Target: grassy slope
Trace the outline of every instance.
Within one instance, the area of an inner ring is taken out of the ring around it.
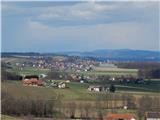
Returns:
[[[97,76],[104,75],[108,75],[113,77],[120,76],[129,76],[127,75],[137,76],[137,72],[113,72],[115,71],[109,72],[95,71],[91,71],[93,72],[80,72],[80,74],[89,75],[99,75]]]
[[[15,69],[10,69],[9,72],[11,72],[21,75],[28,75],[32,74],[37,75],[42,74],[46,74],[50,71],[47,69],[42,69],[30,68],[26,68],[22,70],[14,68]]]
[[[1,115],[1,120],[24,120],[16,117],[12,117],[7,115]]]
[[[12,95],[17,98],[25,97],[32,98],[43,98],[50,99],[52,96],[60,94],[64,96],[64,97],[62,100],[64,105],[68,104],[68,102],[72,102],[73,101],[77,103],[75,104],[81,104],[86,105],[84,104],[90,103],[93,108],[94,108],[96,104],[95,102],[97,95],[101,94],[105,94],[103,93],[91,92],[87,91],[88,84],[74,83],[73,82],[68,84],[69,89],[57,89],[53,88],[35,87],[26,87],[22,86],[21,82],[13,81],[11,82],[2,82],[2,90],[5,91],[9,92]],[[127,95],[125,94],[133,95],[137,98],[138,98],[143,95],[156,96],[160,94],[156,92],[150,92],[139,89],[137,91],[134,89],[138,89],[135,87],[125,87],[125,90],[123,89],[118,90],[116,93],[109,93],[112,94],[118,95],[123,94]],[[21,120],[23,119],[19,119],[6,116],[7,117],[2,117],[5,118],[1,120]],[[121,110],[116,109],[121,113],[133,113],[136,111],[127,111],[129,110],[124,111],[120,109]],[[94,109],[92,111],[94,115],[96,112],[96,110]],[[76,113],[79,117],[79,111],[76,111]],[[108,110],[106,112],[104,108],[104,112],[105,114]],[[105,109],[105,106],[104,107]]]
[[[85,99],[94,99],[94,94],[93,96],[94,92],[92,95],[87,91],[87,85],[83,85],[74,83],[68,84],[69,88],[63,89],[50,88],[38,87],[22,86],[20,82],[5,82],[7,83],[2,83],[2,90],[6,91],[12,94],[13,95],[18,97],[23,96],[34,97],[32,98],[36,97],[40,97],[51,98],[52,96],[60,94],[63,95],[65,100],[66,100],[83,99],[85,95]]]
[[[88,84],[74,83],[69,83],[68,86],[70,88],[62,89],[50,88],[38,87],[24,86],[20,83],[22,82],[4,82],[6,83],[2,83],[2,90],[6,91],[10,93],[15,96],[20,97],[24,96],[25,97],[30,97],[34,98],[39,97],[44,97],[47,99],[48,99],[56,95],[62,95],[65,101],[66,100],[95,100],[97,95],[98,94],[102,94],[104,93],[90,92],[87,90]],[[120,86],[120,84],[118,88],[117,86],[117,92],[114,94],[124,94],[128,93],[136,96],[147,95],[158,95],[158,92],[153,91],[154,88],[139,87],[133,86]]]

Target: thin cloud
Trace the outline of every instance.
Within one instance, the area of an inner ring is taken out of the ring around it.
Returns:
[[[85,51],[98,49],[105,48],[126,48],[139,49],[158,50],[159,34],[158,22],[159,13],[158,8],[159,10],[158,2],[76,2],[69,4],[71,2],[45,2],[45,6],[40,2],[32,3],[28,2],[21,4],[7,2],[2,4],[2,41],[3,51],[43,51],[47,52],[58,51],[70,51],[74,50],[78,51]]]

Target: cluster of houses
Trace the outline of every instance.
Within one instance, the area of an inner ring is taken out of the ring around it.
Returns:
[[[44,84],[45,87],[49,87],[60,88],[66,88],[67,87],[66,84],[68,82],[57,82],[53,80],[46,80]]]
[[[100,85],[92,85],[88,87],[89,92],[90,91],[101,92],[102,91],[109,92],[109,87]]]
[[[66,88],[66,82],[56,82],[53,80],[43,81],[40,79],[39,78],[37,75],[28,75],[27,77],[26,75],[22,81],[23,85],[26,86],[40,86],[47,87],[62,88]]]
[[[24,86],[43,86],[43,81],[39,79],[39,77],[35,75],[28,75],[30,76],[25,76],[23,80],[24,81],[22,81]]]
[[[98,62],[91,60],[88,59],[86,60],[78,58],[76,58],[72,57],[72,59],[69,57],[55,57],[41,56],[37,57],[39,56],[35,57],[30,57],[30,61],[26,61],[21,63],[15,63],[16,66],[21,70],[27,67],[31,67],[41,69],[51,69],[59,71],[76,71],[74,72],[83,71],[88,71],[92,70],[92,66],[96,65]]]
[[[70,74],[70,78],[71,80],[77,82],[75,81],[79,82],[83,81],[84,82],[94,82],[107,81],[105,82],[110,81],[118,81],[122,84],[126,84],[130,83],[135,84],[146,84],[145,80],[143,78],[131,77],[117,77],[103,76],[89,75],[84,75],[76,73],[74,74]]]

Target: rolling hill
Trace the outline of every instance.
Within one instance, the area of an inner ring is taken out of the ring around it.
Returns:
[[[62,53],[70,56],[90,57],[92,57],[97,59],[98,60],[102,60],[102,61],[106,60],[123,61],[155,61],[159,62],[160,60],[160,51],[155,51],[139,50],[123,49],[115,49],[117,50],[111,49],[100,49],[102,50],[97,50],[89,52],[66,52]]]

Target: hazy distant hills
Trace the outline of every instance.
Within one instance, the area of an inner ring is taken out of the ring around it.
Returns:
[[[70,56],[74,56],[87,57],[93,57],[99,60],[107,60],[124,61],[160,61],[160,51],[153,51],[141,50],[137,50],[123,49],[119,49],[115,50],[111,49],[104,49],[100,50],[97,50],[89,52],[67,52],[63,53],[66,54]]]
[[[112,50],[114,49],[99,49],[101,50],[97,50],[89,52],[67,52],[45,53],[37,53],[31,52],[21,53],[13,52],[15,53],[6,52],[1,53],[2,58],[3,56],[9,56],[27,56],[48,56],[65,55],[72,56],[87,57],[91,57],[97,60],[104,61],[108,60],[117,61],[153,61],[160,62],[160,51],[155,51],[139,50],[122,49]]]

